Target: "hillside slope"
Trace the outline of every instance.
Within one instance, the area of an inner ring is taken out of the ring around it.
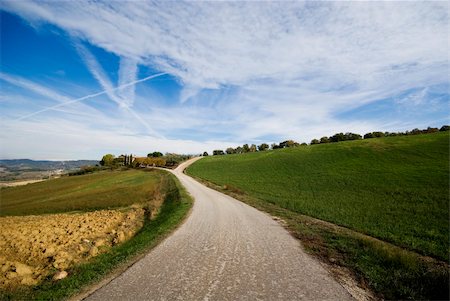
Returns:
[[[290,210],[324,220],[356,230],[423,254],[446,260],[449,254],[449,223],[448,219],[449,205],[448,181],[449,177],[449,134],[446,132],[426,135],[391,137],[318,145],[246,154],[208,157],[198,161],[188,169],[188,173],[219,185],[226,185],[249,195]]]
[[[154,198],[156,194],[160,194],[159,189],[163,187],[162,182],[167,176],[164,172],[153,170],[148,172],[137,170],[130,170],[126,171],[107,171],[78,176],[60,178],[18,187],[0,188],[0,216],[56,213],[74,211],[91,211],[101,209],[109,209],[129,206],[136,203],[144,203]]]

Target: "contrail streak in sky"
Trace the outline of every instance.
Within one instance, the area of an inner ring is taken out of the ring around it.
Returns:
[[[99,96],[126,87],[134,85],[138,83],[146,81],[163,75],[168,74],[164,72],[165,73],[160,73],[149,76],[141,79],[124,84],[118,86],[114,88],[108,90],[104,90],[93,94],[88,95],[69,101],[52,106],[43,109],[23,116],[15,120],[18,121],[23,120],[36,115],[47,111],[52,110],[81,101]]]

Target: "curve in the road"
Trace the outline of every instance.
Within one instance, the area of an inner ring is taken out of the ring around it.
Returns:
[[[269,216],[228,196],[206,187],[183,173],[184,168],[194,161],[195,159],[181,165],[173,172],[178,178],[195,200],[192,212],[188,219],[176,232],[121,275],[89,296],[86,300],[269,300],[348,300],[352,299],[346,290],[334,280],[322,266],[303,251],[298,241]]]

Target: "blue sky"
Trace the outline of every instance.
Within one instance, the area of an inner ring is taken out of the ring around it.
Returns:
[[[449,29],[448,2],[123,2],[103,2],[67,1],[63,2],[1,1],[0,113],[2,130],[0,134],[0,158],[65,159],[97,159],[106,153],[130,153],[144,155],[151,151],[197,153],[249,143],[278,142],[288,139],[304,142],[339,132],[401,131],[417,127],[438,126],[449,123]]]

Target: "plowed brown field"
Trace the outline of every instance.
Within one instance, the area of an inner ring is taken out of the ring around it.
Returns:
[[[35,285],[47,276],[58,277],[64,277],[67,269],[74,265],[85,261],[104,252],[114,245],[122,243],[131,237],[142,227],[144,220],[144,209],[136,206],[127,209],[117,210],[103,210],[85,213],[57,214],[34,216],[22,216],[0,217],[0,289],[15,287],[19,285]]]

